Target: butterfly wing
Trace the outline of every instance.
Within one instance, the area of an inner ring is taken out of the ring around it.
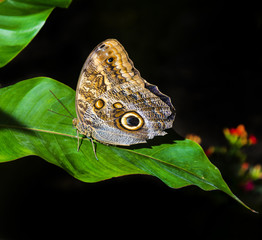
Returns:
[[[92,52],[87,59],[81,72],[77,88],[76,101],[76,105],[77,113],[81,126],[88,126],[92,129],[90,135],[95,139],[104,143],[119,145],[129,145],[143,142],[158,135],[165,135],[164,130],[172,127],[175,115],[175,110],[171,102],[169,97],[161,93],[156,86],[150,84],[141,77],[139,72],[134,66],[127,53],[121,44],[117,40],[109,39],[98,45]]]
[[[98,45],[91,53],[88,57],[81,71],[76,91],[76,107],[77,115],[81,122],[83,116],[91,102],[102,94],[110,89],[115,86],[123,83],[129,81],[131,81],[139,85],[144,86],[144,82],[139,73],[134,67],[133,62],[129,58],[127,53],[124,48],[117,40],[113,39],[108,39]]]
[[[131,83],[125,83],[114,87],[102,94],[96,101],[98,102],[102,101],[101,105],[94,103],[94,106],[90,105],[85,114],[83,119],[88,119],[93,129],[92,135],[94,139],[104,143],[118,145],[129,145],[146,142],[147,139],[151,139],[155,136],[165,135],[164,130],[172,127],[174,119],[174,115],[169,106],[157,96],[155,95],[147,89]]]

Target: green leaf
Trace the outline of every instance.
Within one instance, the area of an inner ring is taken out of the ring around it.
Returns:
[[[75,91],[63,84],[49,78],[42,77],[23,81],[11,86],[0,89],[0,140],[1,144],[0,153],[0,162],[4,162],[30,155],[37,155],[49,162],[61,167],[73,176],[78,179],[85,182],[95,182],[124,175],[133,174],[148,174],[159,178],[169,186],[173,188],[179,188],[190,185],[195,185],[204,190],[219,190],[223,191],[246,207],[249,208],[233,194],[224,181],[219,171],[208,159],[199,145],[192,141],[188,140],[184,140],[172,131],[164,137],[157,137],[146,144],[135,145],[128,147],[107,146],[100,143],[95,143],[96,147],[96,151],[99,161],[96,160],[93,152],[92,145],[89,140],[85,138],[82,142],[79,153],[77,150],[77,140],[76,131],[72,126],[72,119],[54,113],[47,110],[49,109],[58,113],[68,115],[66,111],[50,92],[50,89],[64,105],[68,108],[71,113],[75,115],[75,108],[74,103],[75,95]]]
[[[55,7],[68,7],[72,0],[0,0],[0,67],[4,66],[14,58],[34,37],[39,31],[44,24],[47,18],[54,8]]]

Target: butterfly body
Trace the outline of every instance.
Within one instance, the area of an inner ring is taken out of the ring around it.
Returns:
[[[169,97],[161,93],[156,86],[150,84],[142,78],[130,59],[122,45],[116,39],[108,39],[97,46],[88,57],[81,71],[76,92],[76,110],[78,118],[73,120],[73,123],[81,134],[83,134],[105,144],[120,145],[129,145],[143,143],[148,139],[167,134],[164,130],[172,127],[175,116],[175,110],[171,102]]]

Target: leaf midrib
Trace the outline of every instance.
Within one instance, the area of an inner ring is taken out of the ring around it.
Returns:
[[[42,132],[46,133],[59,135],[75,138],[77,138],[77,136],[69,135],[71,134],[61,133],[53,131],[40,129],[27,127],[21,126],[12,125],[4,124],[0,124],[0,127],[7,128],[11,128],[20,129],[34,131],[38,132]]]
[[[141,156],[145,158],[148,158],[152,160],[171,167],[176,168],[176,169],[184,172],[194,177],[200,181],[213,187],[216,189],[220,189],[216,185],[212,184],[204,178],[204,179],[201,177],[181,167],[175,165],[169,162],[166,162],[158,158],[138,152],[129,150],[130,149],[124,149],[124,150],[133,154],[136,154]],[[0,127],[9,128],[13,128],[27,130],[52,134],[69,137],[73,138],[77,138],[77,136],[72,135],[64,133],[57,132],[48,130],[34,128],[21,126],[12,125],[4,124],[0,124]],[[177,175],[172,172],[169,172],[172,174],[192,184],[194,184],[193,182],[179,175]],[[87,139],[82,139],[85,140],[89,140]]]
[[[188,171],[181,167],[175,165],[169,162],[166,162],[158,158],[155,158],[151,156],[141,153],[134,151],[128,150],[130,149],[125,149],[125,150],[134,154],[135,153],[141,156],[152,159],[153,160],[161,163],[165,165],[167,165],[182,171],[196,178],[200,181],[205,183],[215,188],[215,189],[219,189],[220,188],[216,186],[205,180],[207,179],[203,178],[202,178],[195,174],[189,171]],[[190,184],[194,184],[193,182],[188,180],[189,179],[184,178],[179,175],[175,175],[173,172],[169,172],[172,174],[186,181],[192,183]]]

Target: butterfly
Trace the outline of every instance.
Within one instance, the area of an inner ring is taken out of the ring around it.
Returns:
[[[76,93],[75,103],[77,118],[73,119],[73,124],[76,128],[78,133],[82,134],[92,140],[93,139],[104,144],[129,146],[135,144],[142,143],[157,136],[162,136],[166,134],[164,130],[172,127],[175,117],[175,110],[169,97],[159,91],[158,87],[149,83],[141,77],[139,72],[134,65],[123,46],[115,39],[108,39],[99,44],[91,53],[86,60],[80,74],[77,86]]]

